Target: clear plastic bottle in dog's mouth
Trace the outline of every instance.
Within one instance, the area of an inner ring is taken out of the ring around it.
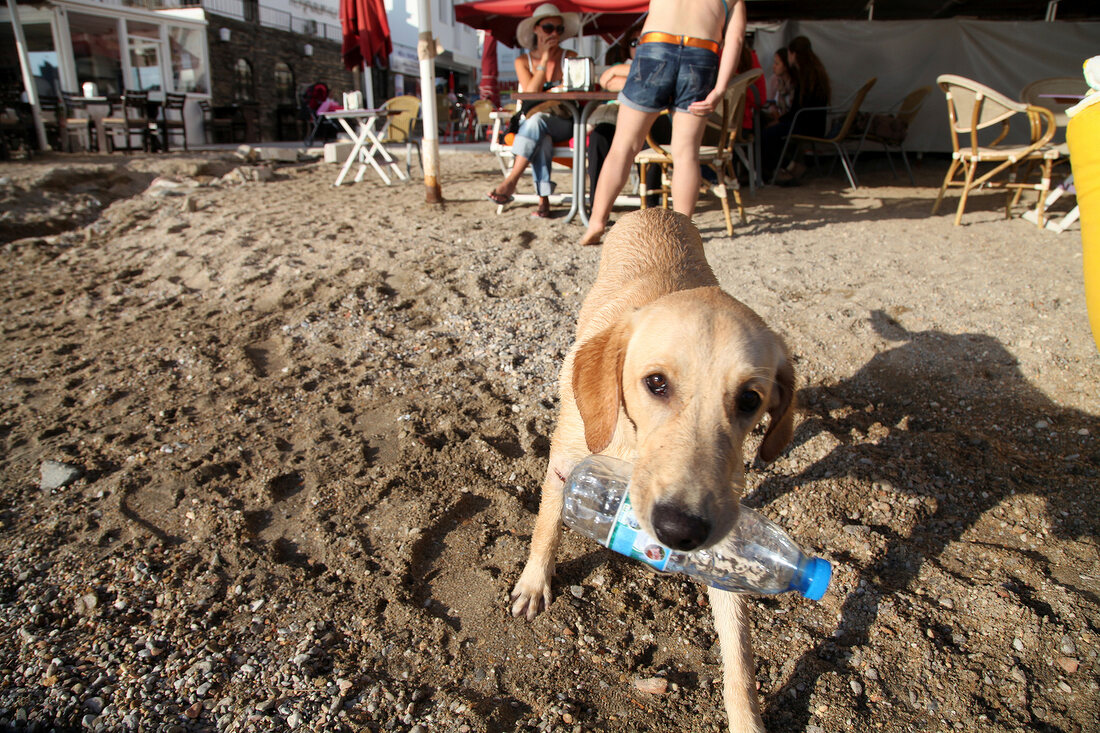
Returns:
[[[726,538],[704,550],[681,552],[668,548],[644,531],[634,515],[627,490],[633,467],[630,463],[606,456],[592,455],[579,463],[566,480],[563,519],[574,530],[621,554],[637,559],[662,572],[682,573],[710,586],[733,592],[772,594],[795,591],[812,600],[821,600],[831,580],[831,565],[827,560],[807,554],[777,525],[748,507],[741,506],[738,520]]]

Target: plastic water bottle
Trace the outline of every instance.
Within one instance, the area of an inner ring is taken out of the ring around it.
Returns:
[[[831,565],[824,559],[805,554],[780,527],[748,507],[741,506],[738,520],[727,537],[709,548],[686,553],[669,549],[642,530],[632,510],[627,489],[633,466],[629,463],[607,456],[593,455],[579,463],[566,480],[563,519],[570,528],[619,553],[646,563],[659,571],[684,573],[712,587],[735,592],[774,594],[795,590],[810,600],[821,600],[831,579]]]

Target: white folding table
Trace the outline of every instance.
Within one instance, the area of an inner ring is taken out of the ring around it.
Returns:
[[[380,119],[384,121],[397,113],[386,109],[358,109],[336,111],[323,114],[325,118],[339,122],[351,138],[354,144],[334,184],[338,186],[342,184],[353,163],[358,159],[360,166],[353,182],[361,182],[369,163],[388,186],[392,183],[384,168],[389,166],[399,180],[409,180],[378,137],[379,133],[385,130],[376,131],[375,126]],[[358,124],[357,130],[353,126],[353,122]],[[382,157],[382,163],[378,161],[378,156]]]

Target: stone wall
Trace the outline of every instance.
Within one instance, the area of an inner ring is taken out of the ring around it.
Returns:
[[[301,140],[305,131],[295,122],[298,105],[297,93],[304,87],[321,80],[336,91],[338,100],[341,92],[354,89],[353,73],[344,68],[341,58],[339,42],[266,27],[250,22],[208,14],[208,42],[211,62],[212,106],[216,108],[244,102],[235,96],[235,70],[238,59],[244,58],[252,67],[252,104],[241,104],[242,109],[249,110],[248,141]],[[280,61],[288,65],[293,73],[295,100],[281,100],[276,97],[275,66]],[[229,41],[221,41],[221,28],[229,29]],[[312,56],[304,55],[305,44],[312,46]]]

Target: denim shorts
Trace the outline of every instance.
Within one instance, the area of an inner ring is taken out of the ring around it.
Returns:
[[[677,111],[687,112],[690,104],[704,99],[713,90],[717,77],[719,55],[710,50],[661,42],[639,43],[624,87],[618,98],[620,103],[638,111],[649,113],[659,112],[672,106]]]

